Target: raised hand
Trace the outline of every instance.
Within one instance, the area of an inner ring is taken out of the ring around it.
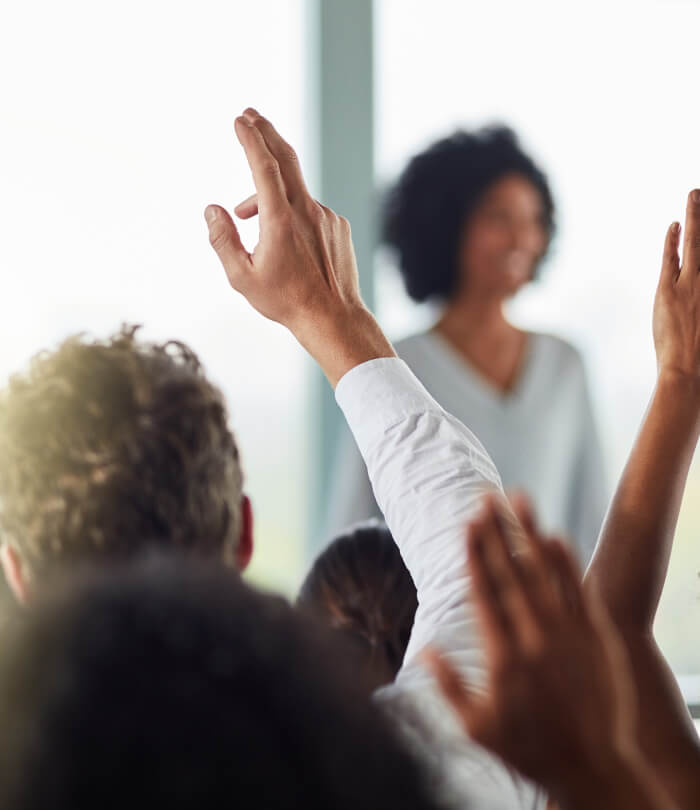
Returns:
[[[260,214],[260,240],[251,254],[244,248],[233,220],[225,209],[217,205],[208,206],[205,213],[211,243],[220,259],[232,287],[244,295],[251,305],[263,315],[286,326],[319,363],[333,385],[354,365],[378,357],[394,356],[393,350],[361,300],[357,270],[349,223],[313,199],[308,192],[295,151],[260,114],[250,107],[235,122],[236,133],[248,159],[256,189],[256,196],[241,213],[247,217]]]
[[[468,570],[472,580],[473,597],[484,641],[489,676],[484,693],[466,683],[446,658],[431,649],[426,657],[447,699],[455,709],[468,735],[529,777],[545,786],[563,806],[628,806],[602,803],[603,795],[636,796],[638,760],[635,742],[634,686],[621,643],[601,604],[584,595],[575,561],[562,542],[543,538],[537,530],[529,508],[521,502],[516,508],[525,531],[526,551],[515,558],[507,524],[502,520],[497,501],[487,499],[481,515],[468,527]],[[634,806],[667,806],[662,802]]]
[[[639,698],[639,742],[654,772],[680,808],[697,808],[700,794],[700,744],[678,685],[653,637],[653,625],[664,584],[687,477],[700,433],[700,190],[688,194],[682,260],[679,256],[681,233],[679,223],[672,224],[666,235],[660,278],[654,305],[653,327],[658,369],[657,384],[609,509],[584,584],[595,588],[622,637],[633,665]]]
[[[693,190],[688,196],[684,234],[682,263],[679,254],[681,227],[676,221],[669,227],[665,242],[660,279],[654,303],[653,331],[659,374],[669,373],[683,376],[700,384],[700,190]]]

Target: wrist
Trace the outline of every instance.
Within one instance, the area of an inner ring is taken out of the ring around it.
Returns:
[[[344,375],[354,367],[364,362],[383,357],[394,357],[395,353],[391,344],[382,332],[373,315],[362,302],[358,301],[350,304],[343,304],[331,310],[327,309],[304,321],[300,327],[292,330],[300,343],[319,365],[333,388]]]
[[[654,399],[662,399],[666,409],[671,409],[679,413],[687,412],[690,418],[700,418],[700,377],[673,367],[663,367],[659,369],[654,395]]]
[[[657,374],[657,388],[665,388],[674,389],[676,392],[685,396],[694,397],[700,401],[700,375],[683,369],[677,366],[667,365],[660,365]]]

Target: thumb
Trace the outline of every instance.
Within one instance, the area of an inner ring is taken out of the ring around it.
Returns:
[[[231,285],[237,289],[240,276],[250,265],[250,256],[243,245],[236,227],[229,213],[219,205],[209,205],[205,210],[204,215],[209,231],[209,240],[224,268]]]

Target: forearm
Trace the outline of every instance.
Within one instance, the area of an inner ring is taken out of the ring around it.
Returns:
[[[597,547],[584,581],[598,588],[611,615],[619,627],[629,626],[637,630],[651,628],[665,578],[672,542],[688,471],[700,431],[700,385],[682,376],[662,372],[602,528]]]
[[[648,765],[638,753],[621,755],[613,755],[607,761],[603,769],[595,769],[580,768],[576,777],[561,785],[556,786],[552,792],[552,797],[555,801],[553,806],[561,810],[643,810],[676,810],[676,806],[665,793],[652,774]]]

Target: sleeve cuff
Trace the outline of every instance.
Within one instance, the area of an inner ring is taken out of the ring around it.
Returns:
[[[340,406],[362,452],[379,437],[409,414],[432,412],[443,413],[442,408],[429,394],[403,360],[396,358],[378,358],[356,366],[344,375],[338,383],[335,390],[336,403]]]

